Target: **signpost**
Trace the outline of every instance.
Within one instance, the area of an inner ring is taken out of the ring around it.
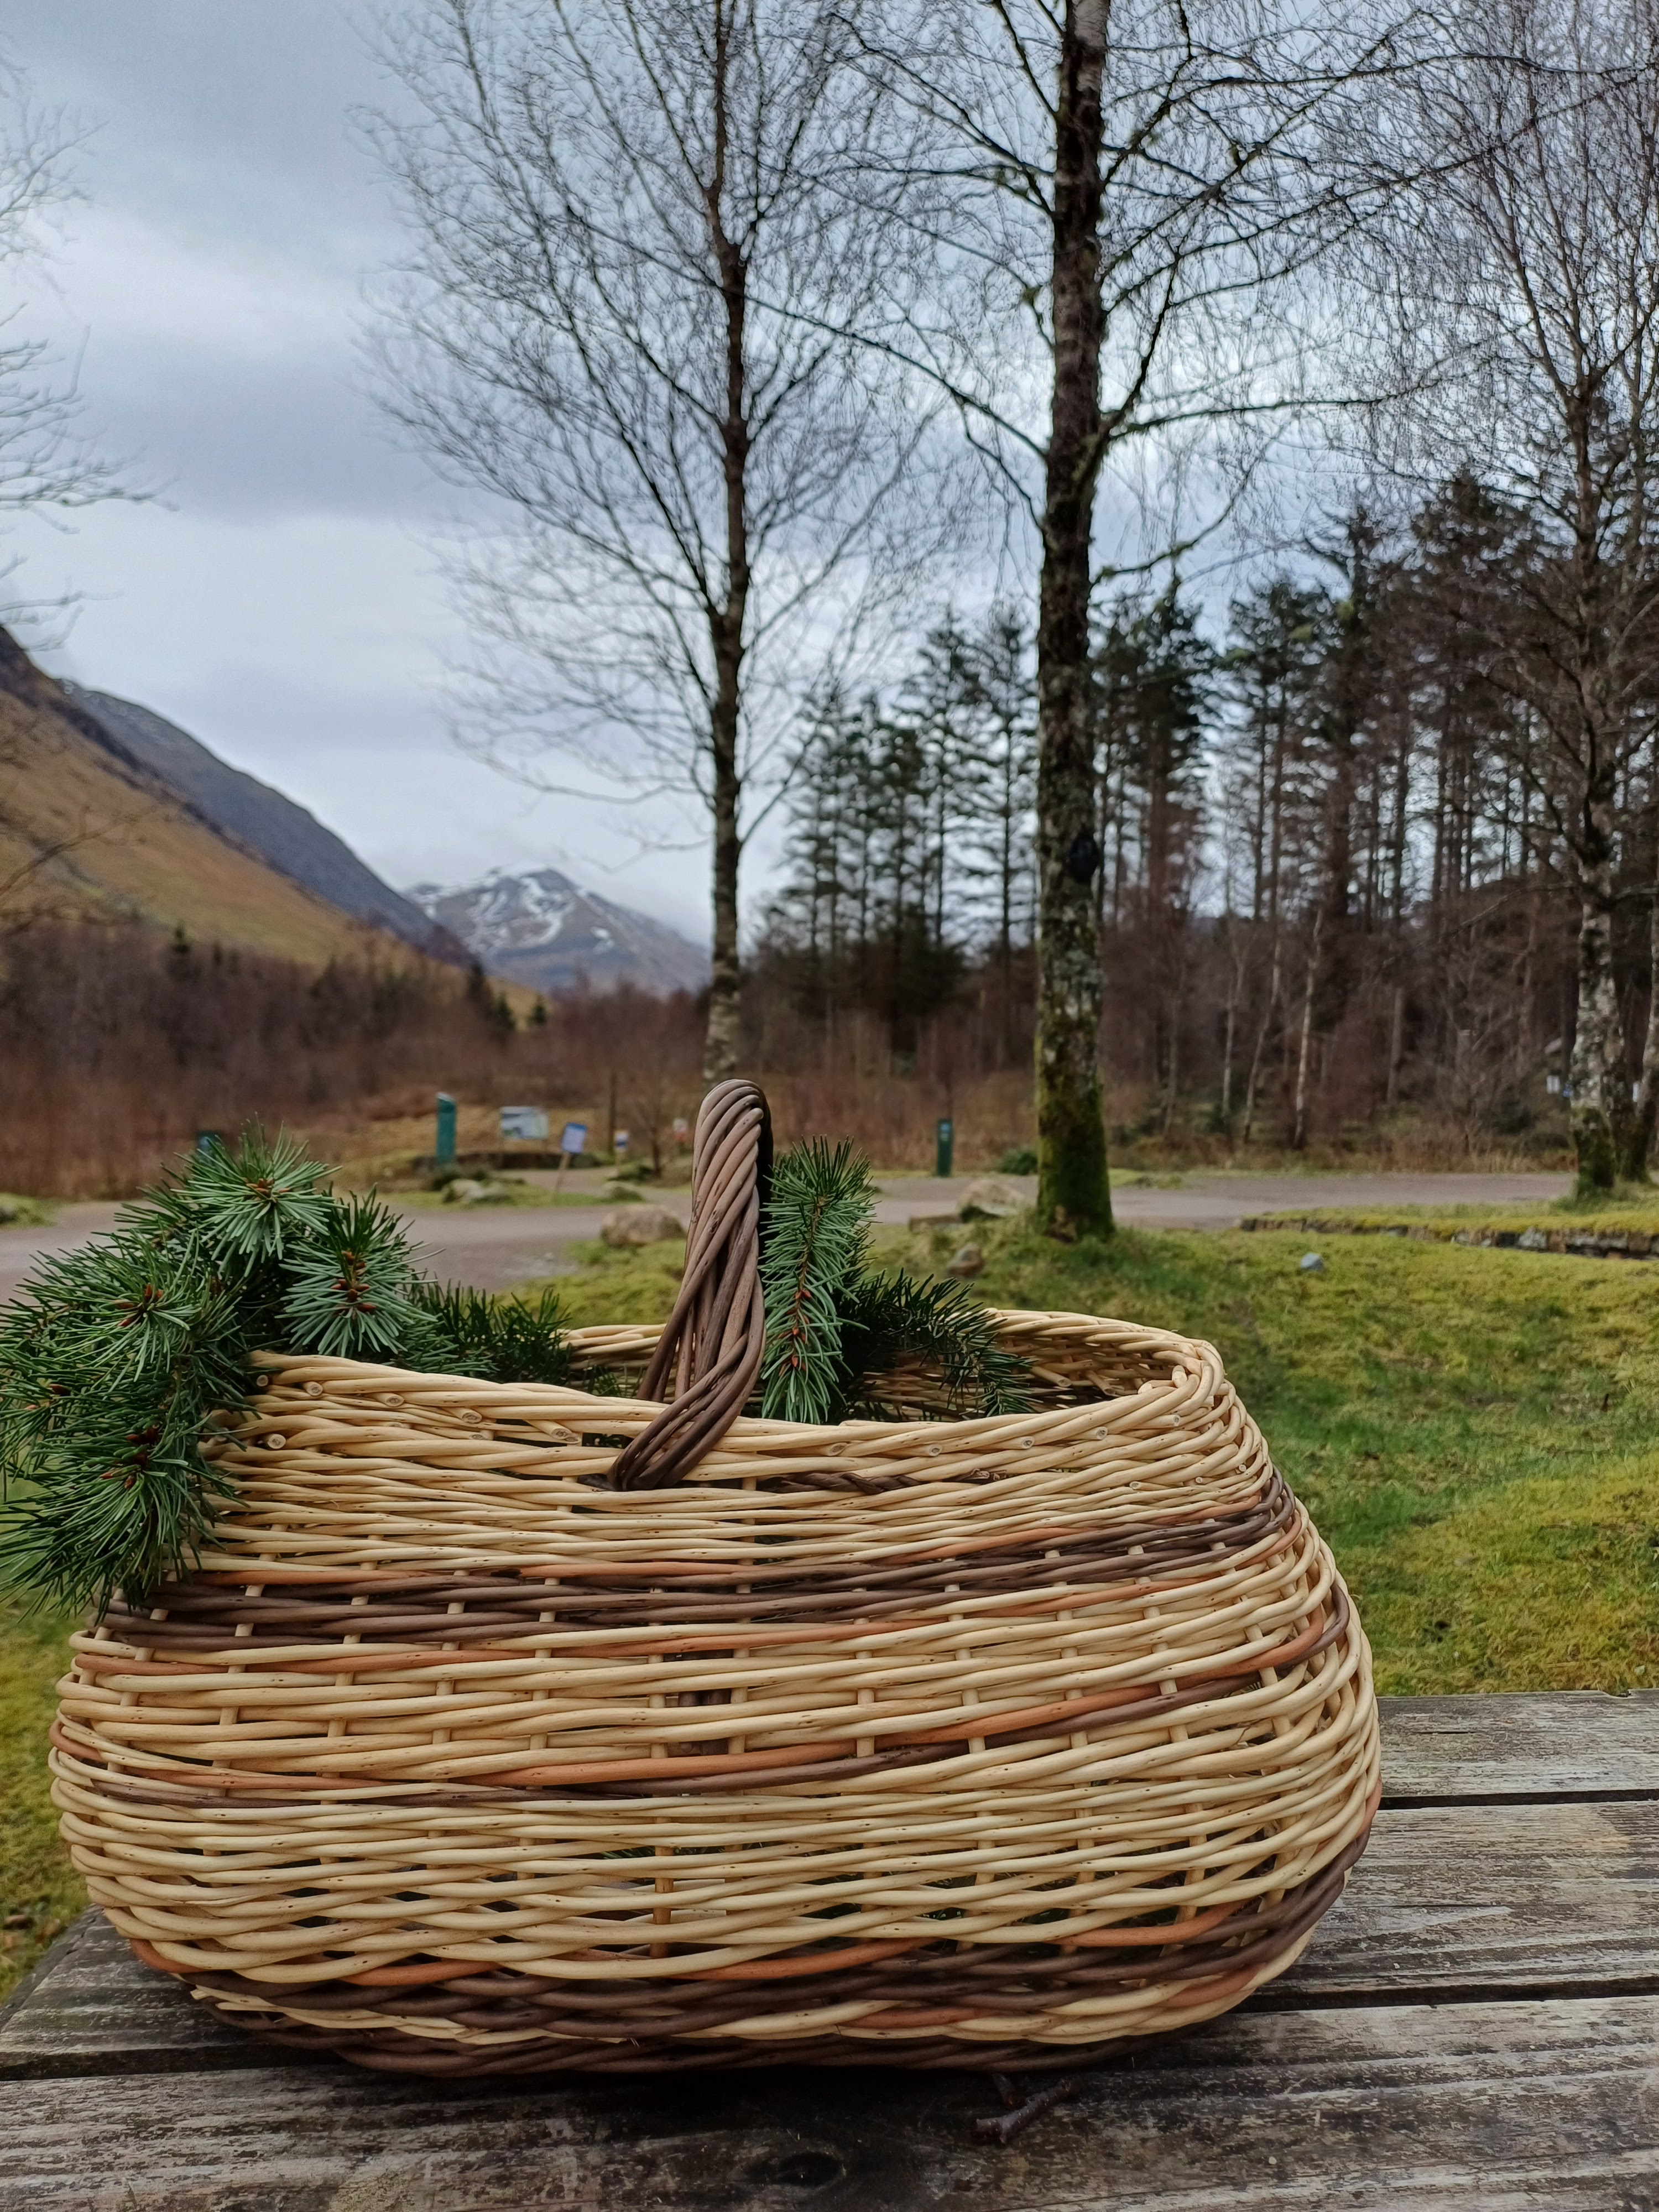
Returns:
[[[440,1168],[455,1164],[457,1153],[457,1111],[455,1100],[448,1094],[439,1092],[436,1098],[436,1121],[434,1151],[434,1163]]]
[[[936,1124],[936,1176],[942,1178],[950,1178],[953,1170],[953,1120],[942,1116]]]
[[[509,1106],[500,1109],[501,1133],[503,1140],[528,1139],[546,1143],[550,1132],[549,1116],[544,1109],[528,1106]]]
[[[572,1159],[580,1157],[586,1148],[587,1125],[576,1121],[568,1121],[562,1129],[559,1146],[561,1157],[555,1185],[556,1191],[562,1188],[565,1172]]]

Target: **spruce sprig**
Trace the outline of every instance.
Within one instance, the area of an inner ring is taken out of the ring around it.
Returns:
[[[760,1273],[769,1326],[761,1374],[762,1412],[768,1418],[820,1424],[838,1419],[844,1385],[841,1339],[842,1294],[864,1265],[876,1195],[867,1164],[848,1143],[832,1148],[816,1139],[784,1154],[774,1165]]]

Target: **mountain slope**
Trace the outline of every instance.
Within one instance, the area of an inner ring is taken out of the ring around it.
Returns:
[[[409,959],[408,946],[321,899],[204,819],[180,794],[135,758],[116,753],[88,710],[35,665],[7,632],[0,628],[0,915],[10,924],[38,914],[76,920],[130,917],[169,930],[181,927],[193,940],[277,955],[316,965],[342,957]]]
[[[422,910],[454,933],[489,971],[549,994],[586,984],[603,991],[627,982],[657,994],[702,989],[708,978],[708,954],[670,927],[641,913],[584,890],[557,870],[546,868],[515,875],[496,869],[476,884],[452,889],[428,884],[413,886],[408,895]]]
[[[307,810],[270,786],[230,766],[182,729],[143,706],[66,682],[60,688],[94,722],[108,749],[119,758],[155,774],[215,829],[238,842],[295,882],[340,909],[385,929],[437,957],[464,963],[467,955],[461,943],[375,875],[345,843]]]

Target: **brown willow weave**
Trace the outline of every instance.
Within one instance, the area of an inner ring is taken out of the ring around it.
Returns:
[[[863,2063],[1013,2068],[1066,2063],[1223,2012],[1292,1962],[1360,1852],[1378,1796],[1378,1745],[1367,1646],[1327,1549],[1281,1480],[1210,1346],[1119,1322],[1048,1312],[998,1316],[1001,1340],[1035,1364],[1039,1409],[1022,1416],[806,1426],[740,1418],[678,1487],[612,1489],[617,1458],[661,1415],[647,1399],[414,1374],[323,1358],[262,1357],[258,1408],[214,1452],[237,1493],[193,1577],[77,1638],[54,1736],[55,1794],[74,1863],[133,1948],[218,2011],[283,2042],[432,2075]],[[582,1360],[637,1375],[658,1348],[653,1330],[581,1331]]]
[[[758,1265],[763,1185],[769,1181],[771,1146],[769,1116],[763,1094],[752,1083],[733,1079],[714,1085],[702,1102],[694,1142],[693,1200],[682,1288],[647,1369],[640,1394],[647,1400],[671,1400],[646,1431],[630,1441],[611,1468],[609,1480],[615,1489],[660,1487],[684,1479],[740,1413],[759,1377],[767,1328]]]

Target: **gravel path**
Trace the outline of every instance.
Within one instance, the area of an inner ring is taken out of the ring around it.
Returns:
[[[1118,1220],[1143,1227],[1218,1231],[1251,1213],[1423,1204],[1545,1205],[1569,1191],[1571,1177],[1548,1174],[1189,1174],[1176,1189],[1148,1188],[1127,1176],[1113,1190]],[[585,1198],[592,1188],[593,1203],[556,1207],[408,1209],[404,1216],[432,1273],[489,1291],[573,1268],[572,1245],[596,1238],[612,1206],[598,1196],[601,1174],[570,1176],[566,1190]],[[115,1206],[100,1202],[65,1204],[49,1228],[0,1227],[0,1301],[9,1297],[40,1255],[70,1249],[113,1224]],[[969,1178],[881,1177],[878,1218],[890,1225],[927,1216],[950,1218]],[[649,1197],[684,1217],[689,1209],[689,1191],[674,1188]],[[1028,1196],[1035,1194],[1035,1178],[1013,1178]]]

